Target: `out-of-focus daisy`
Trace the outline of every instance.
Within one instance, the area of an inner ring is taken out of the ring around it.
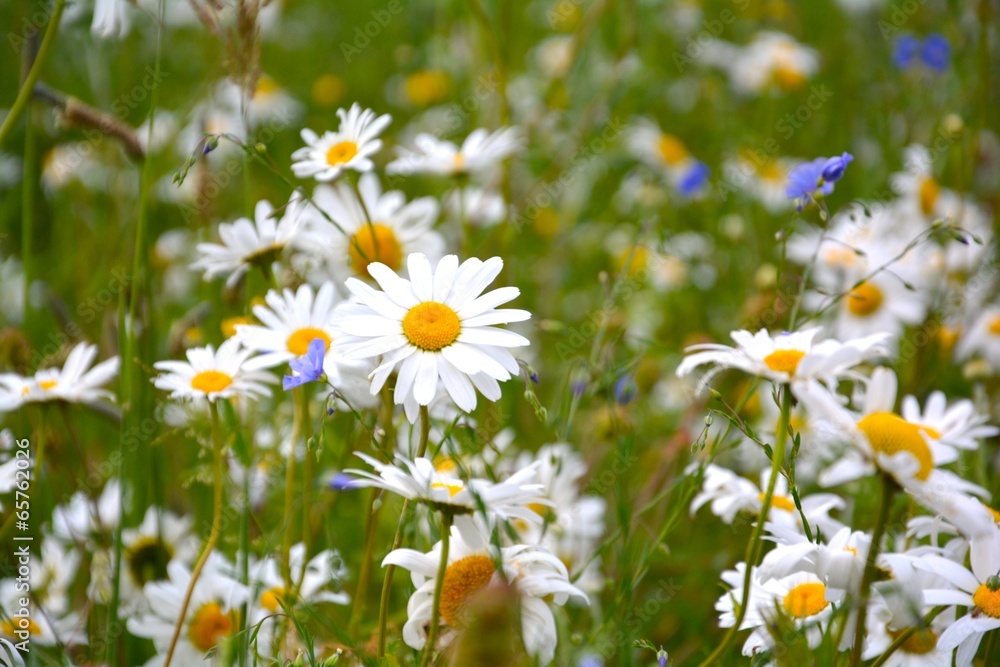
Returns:
[[[706,165],[693,157],[682,140],[673,135],[665,133],[651,120],[644,118],[637,118],[632,124],[627,133],[627,145],[631,153],[639,160],[659,170],[666,176],[666,180],[684,197],[695,197],[705,188],[710,171]]]
[[[851,369],[860,364],[886,354],[885,344],[889,336],[878,334],[845,342],[829,339],[814,343],[814,339],[823,331],[817,327],[797,332],[771,336],[764,328],[755,334],[744,330],[731,332],[731,336],[738,346],[732,347],[716,344],[702,344],[686,348],[688,354],[677,369],[677,375],[683,377],[702,365],[713,365],[713,369],[704,374],[698,384],[703,389],[716,373],[731,367],[780,383],[792,383],[807,379],[815,379],[829,385],[834,384],[840,379],[858,377]]]
[[[461,146],[426,133],[418,134],[414,140],[414,149],[398,148],[398,158],[387,166],[387,173],[405,175],[424,173],[451,176],[483,173],[492,170],[501,162],[522,148],[523,142],[518,128],[502,128],[493,132],[480,128],[473,131],[463,142]]]
[[[334,180],[346,169],[362,172],[370,171],[373,167],[370,157],[382,148],[382,140],[378,138],[392,118],[387,114],[378,117],[373,110],[363,109],[355,102],[348,111],[338,109],[337,114],[342,122],[337,132],[325,132],[321,138],[309,128],[301,130],[301,137],[308,144],[292,153],[292,170],[297,178],[312,178],[322,182]]]
[[[933,161],[927,148],[917,143],[906,147],[904,154],[904,172],[896,173],[890,177],[890,184],[894,192],[899,195],[907,210],[917,212],[924,216],[933,216],[939,213],[939,203],[941,199],[942,187],[933,175]]]
[[[927,311],[927,294],[910,287],[894,271],[882,271],[849,289],[836,306],[836,332],[842,336],[867,336],[879,332],[888,333],[893,338],[899,335],[907,324],[916,324],[922,321]]]
[[[355,468],[344,471],[359,477],[353,485],[383,488],[412,500],[459,509],[466,513],[473,513],[482,505],[489,514],[505,519],[518,519],[539,524],[543,519],[533,508],[550,506],[551,502],[544,497],[542,486],[536,482],[536,466],[532,465],[516,472],[501,482],[479,479],[464,481],[455,475],[440,471],[429,458],[417,458],[412,461],[397,455],[398,465],[385,464],[363,453],[356,452],[357,456],[373,467],[377,474]]]
[[[982,310],[967,330],[963,332],[955,348],[956,357],[960,359],[967,359],[977,356],[986,360],[995,372],[1000,372],[1000,306],[988,306]]]
[[[790,203],[786,195],[787,176],[796,162],[786,158],[769,158],[757,161],[752,152],[729,160],[724,165],[725,182],[741,190],[758,201],[770,212],[776,213],[789,209]]]
[[[204,270],[205,280],[227,274],[226,287],[234,286],[256,264],[269,270],[285,249],[295,244],[303,229],[304,220],[302,215],[303,203],[297,192],[291,197],[277,223],[274,218],[274,208],[265,200],[258,202],[255,208],[255,219],[240,218],[233,223],[221,223],[218,228],[221,243],[199,243],[196,249],[200,256],[190,267],[196,270]]]
[[[569,582],[567,570],[560,560],[542,548],[520,545],[497,549],[479,533],[452,528],[449,552],[442,586],[440,616],[442,630],[438,638],[438,649],[450,645],[466,626],[474,598],[491,587],[506,584],[513,587],[519,600],[523,642],[528,653],[544,665],[552,662],[558,638],[555,621],[547,602],[561,606],[574,596],[587,602],[587,596]],[[383,561],[383,565],[394,565],[410,570],[415,590],[408,603],[408,617],[403,629],[403,639],[411,648],[422,649],[427,642],[441,553],[440,542],[429,552],[423,553],[409,549],[398,549],[389,553]]]
[[[306,560],[305,544],[299,543],[291,547],[289,554],[289,572],[294,590],[288,590],[278,560],[270,556],[250,566],[253,595],[249,605],[250,625],[259,629],[255,634],[255,649],[258,655],[273,658],[274,639],[282,624],[283,605],[299,612],[315,613],[315,606],[322,603],[347,604],[350,598],[346,593],[336,590],[348,573],[337,551],[325,550]],[[285,637],[285,648],[294,654],[300,644],[294,634],[292,638]],[[288,623],[286,632],[296,633],[295,624]]]
[[[170,397],[177,399],[206,399],[212,402],[219,398],[227,399],[237,397],[257,398],[270,395],[271,391],[266,385],[274,382],[276,378],[268,372],[257,370],[248,370],[245,366],[247,359],[253,354],[252,350],[242,349],[238,339],[231,338],[222,343],[217,351],[211,346],[189,349],[186,354],[188,362],[170,360],[157,362],[153,366],[162,372],[153,380],[156,387],[170,392]]]
[[[728,524],[732,523],[740,512],[756,515],[761,508],[770,477],[770,469],[761,472],[761,482],[759,486],[725,468],[711,464],[706,467],[702,490],[692,501],[690,510],[692,514],[706,504],[710,504],[711,512]],[[845,502],[834,494],[809,494],[801,498],[802,511],[812,530],[816,526],[825,534],[830,535],[841,529],[843,525],[828,515],[830,511],[844,508]],[[787,480],[783,475],[776,480],[768,520],[778,526],[790,527],[803,533],[802,518],[789,491]]]
[[[25,597],[24,584],[12,577],[0,581],[0,608],[5,612],[0,620],[0,639],[6,639],[15,643],[24,642],[26,631],[31,645],[46,646],[74,646],[83,643],[86,638],[79,614],[74,611],[63,614],[41,606],[34,596]],[[28,600],[26,604],[21,600]]]
[[[445,247],[444,238],[432,228],[439,214],[438,202],[430,196],[407,202],[402,192],[392,191],[383,193],[377,175],[364,173],[358,184],[359,199],[353,188],[342,183],[315,188],[308,214],[310,230],[303,240],[302,249],[328,260],[332,274],[341,282],[351,275],[369,279],[368,264],[379,262],[398,272],[404,269],[404,259],[411,253],[420,252],[437,262]],[[334,225],[318,212],[317,208],[332,219]]]
[[[54,614],[61,615],[69,611],[69,590],[77,573],[81,557],[79,551],[73,546],[66,546],[53,536],[45,535],[42,540],[40,556],[31,559],[29,564],[31,592],[41,607]]]
[[[109,382],[119,371],[119,359],[116,355],[90,368],[98,353],[98,346],[79,342],[70,352],[61,368],[48,368],[37,371],[33,377],[26,378],[13,374],[0,375],[0,411],[18,409],[23,403],[43,401],[63,401],[75,403],[92,403],[102,399],[113,399],[114,395],[101,387]]]
[[[121,499],[122,490],[117,479],[112,478],[106,482],[100,495],[96,500],[90,498],[84,491],[78,491],[71,496],[68,502],[57,506],[52,513],[52,534],[65,542],[73,542],[81,545],[86,544],[93,534],[109,535],[118,526],[123,510]]]
[[[172,664],[183,665],[202,664],[208,654],[227,638],[233,636],[239,629],[238,609],[248,598],[247,588],[223,573],[230,568],[214,553],[208,560],[194,587],[172,659]],[[162,660],[169,648],[192,575],[182,563],[175,561],[168,565],[169,580],[148,583],[144,591],[150,605],[144,613],[127,621],[128,630],[135,636],[151,639],[159,655],[155,659]]]
[[[478,227],[490,227],[503,220],[507,214],[507,208],[502,197],[488,189],[468,186],[463,188],[452,190],[445,201],[445,207],[453,219],[464,221]]]
[[[407,258],[410,280],[401,278],[384,264],[375,263],[368,265],[368,271],[384,291],[380,292],[353,277],[346,282],[357,302],[343,305],[338,326],[344,333],[335,343],[347,359],[361,359],[384,355],[381,363],[372,374],[371,394],[377,394],[397,365],[399,371],[394,390],[394,402],[401,405],[411,392],[419,405],[428,405],[434,397],[439,378],[456,404],[466,412],[476,408],[476,388],[488,399],[495,401],[501,396],[498,381],[505,381],[518,372],[518,363],[508,348],[528,345],[529,341],[520,335],[492,325],[528,320],[531,314],[524,310],[495,308],[519,295],[517,287],[505,287],[483,294],[484,290],[500,272],[504,262],[496,257],[483,261],[473,258],[459,264],[457,256],[447,255],[434,270],[425,255],[413,254]]]
[[[758,94],[776,89],[785,91],[800,89],[818,70],[819,63],[816,51],[801,44],[788,35],[779,32],[766,31],[756,34],[750,44],[742,47],[717,40],[709,40],[704,44],[702,61],[727,71],[732,88],[740,94]]]

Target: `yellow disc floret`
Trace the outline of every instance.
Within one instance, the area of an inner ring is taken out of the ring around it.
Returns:
[[[293,332],[287,339],[286,344],[288,351],[298,356],[303,356],[308,352],[308,348],[311,342],[316,339],[321,339],[324,343],[325,349],[328,350],[331,343],[331,337],[324,331],[320,329],[312,327],[303,327]]]
[[[206,652],[216,646],[221,638],[230,634],[232,630],[232,618],[223,612],[219,604],[210,602],[198,609],[190,623],[188,634],[191,643],[202,652]]]
[[[232,384],[234,378],[223,372],[215,370],[206,370],[198,373],[191,379],[191,387],[196,390],[201,391],[207,394],[212,393],[221,392]]]
[[[768,368],[776,372],[784,373],[790,376],[794,375],[800,362],[805,357],[805,352],[799,350],[789,349],[781,349],[773,352],[764,357],[763,361]]]
[[[784,609],[791,617],[800,619],[810,617],[823,611],[829,604],[825,597],[825,585],[821,583],[804,583],[796,586],[785,595],[783,602]]]
[[[356,143],[352,141],[342,141],[333,145],[327,150],[326,157],[326,162],[332,166],[343,164],[348,162],[356,156],[358,152],[358,148]]]
[[[493,561],[487,555],[472,555],[451,563],[446,569],[442,586],[440,610],[442,618],[453,628],[463,628],[463,613],[471,598],[488,585],[495,572]]]
[[[923,481],[928,478],[934,466],[932,453],[922,433],[925,429],[909,422],[894,414],[885,412],[878,412],[867,415],[858,422],[858,427],[866,436],[873,450],[877,453],[891,456],[901,452],[909,452],[921,465],[916,475],[917,479]]]
[[[850,313],[858,317],[867,317],[877,312],[882,305],[884,298],[882,291],[877,287],[869,282],[863,282],[855,288],[851,290],[847,296],[847,307]]]
[[[454,343],[461,331],[461,322],[456,312],[450,306],[437,302],[428,301],[419,304],[409,309],[402,322],[403,331],[408,340],[414,345],[424,351],[438,351]]]
[[[402,264],[403,253],[401,245],[392,229],[380,223],[373,223],[359,228],[357,232],[352,235],[349,242],[349,253],[352,271],[356,274],[364,277],[368,276],[367,268],[370,263],[377,262],[384,264],[394,271],[398,271]]]

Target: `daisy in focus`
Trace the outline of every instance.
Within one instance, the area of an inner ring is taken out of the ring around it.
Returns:
[[[221,243],[199,243],[196,248],[199,257],[190,267],[195,270],[203,270],[205,281],[226,274],[226,288],[236,285],[253,266],[258,266],[266,272],[270,272],[272,265],[281,255],[285,249],[291,247],[302,233],[304,221],[302,215],[303,203],[297,192],[290,199],[277,222],[275,211],[271,204],[264,200],[258,202],[255,208],[255,220],[241,218],[232,223],[219,224],[218,231]]]
[[[239,339],[231,338],[221,344],[217,351],[211,346],[188,349],[186,362],[170,360],[157,362],[153,366],[161,372],[153,381],[157,388],[170,392],[171,399],[205,399],[212,402],[220,398],[229,399],[238,397],[255,398],[270,396],[271,392],[267,385],[277,380],[272,374],[259,370],[248,370],[245,365],[248,359],[254,354],[253,350],[241,348]]]
[[[462,410],[470,413],[477,405],[476,389],[493,402],[501,396],[499,383],[520,372],[518,363],[508,348],[527,346],[530,342],[521,335],[493,326],[530,319],[530,313],[524,310],[495,308],[519,296],[517,287],[504,287],[483,294],[483,290],[497,277],[504,263],[498,256],[485,261],[472,258],[460,264],[456,255],[445,256],[434,269],[423,254],[412,254],[407,258],[410,279],[402,279],[385,264],[371,263],[367,269],[383,291],[378,291],[358,279],[350,278],[346,285],[356,300],[341,307],[337,327],[343,333],[334,344],[346,359],[365,359],[382,355],[382,361],[372,374],[371,393],[377,395],[393,370],[399,370],[393,393],[396,405],[403,404],[410,394],[420,406],[427,406],[434,397],[440,380],[451,397]]]
[[[414,140],[414,149],[398,148],[398,158],[387,166],[386,171],[390,174],[409,175],[423,173],[447,176],[481,175],[495,169],[501,162],[517,152],[524,146],[518,128],[502,128],[493,132],[481,128],[473,131],[463,142],[461,146],[426,133],[418,134]]]
[[[318,181],[327,182],[336,179],[346,170],[365,172],[372,170],[374,166],[370,157],[382,148],[382,140],[377,138],[392,120],[388,114],[377,116],[373,110],[363,109],[355,102],[348,111],[338,109],[337,114],[342,122],[337,132],[325,132],[321,137],[309,128],[301,130],[301,136],[307,145],[292,154],[292,170],[297,178],[314,178]]]
[[[555,620],[549,603],[562,607],[573,596],[588,601],[587,595],[570,583],[567,570],[560,560],[543,548],[518,545],[497,550],[484,536],[475,531],[461,531],[453,526],[441,596],[441,632],[438,637],[438,647],[443,648],[453,643],[471,621],[477,598],[506,583],[514,589],[520,609],[521,627],[525,649],[544,666],[553,660],[558,638]],[[441,545],[439,542],[429,553],[407,549],[398,549],[389,553],[382,562],[383,566],[394,565],[409,570],[416,590],[407,604],[408,617],[403,629],[403,639],[410,648],[422,649],[427,642],[439,566],[441,562]]]

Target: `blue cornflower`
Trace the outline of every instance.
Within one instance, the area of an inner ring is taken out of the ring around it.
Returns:
[[[359,488],[358,479],[351,475],[341,472],[337,472],[328,480],[327,485],[329,488],[335,491],[345,491]]]
[[[679,180],[677,186],[681,194],[687,197],[693,196],[699,192],[707,182],[710,174],[710,168],[702,162],[697,160],[693,160],[688,169]]]
[[[901,69],[907,69],[913,65],[921,49],[921,41],[912,35],[903,35],[895,40],[893,55],[893,59],[896,65]]]
[[[622,376],[615,382],[614,389],[615,400],[621,405],[625,405],[631,402],[634,398],[638,390],[637,385],[632,375],[627,374]]]
[[[323,365],[326,348],[326,344],[324,340],[316,338],[309,343],[307,353],[303,356],[289,362],[294,375],[286,375],[283,379],[283,389],[287,390],[321,379],[324,374]]]
[[[798,210],[802,210],[805,205],[819,197],[826,196],[832,193],[834,189],[834,183],[842,177],[848,163],[853,160],[853,156],[845,152],[840,157],[820,158],[798,165],[789,172],[786,190],[786,197],[796,201]]]
[[[950,62],[951,48],[947,39],[941,34],[934,33],[927,36],[924,41],[920,51],[921,59],[926,67],[936,72],[942,72],[947,70]]]

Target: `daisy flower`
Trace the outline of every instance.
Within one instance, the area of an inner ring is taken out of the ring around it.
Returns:
[[[378,116],[373,110],[363,109],[355,102],[348,111],[338,109],[337,114],[342,122],[337,132],[326,131],[321,137],[307,127],[301,131],[301,136],[307,145],[292,154],[292,170],[297,178],[313,177],[318,181],[325,182],[334,180],[347,169],[366,173],[374,168],[369,157],[381,149],[383,140],[377,138],[391,121],[389,114]]]
[[[808,379],[816,379],[830,386],[840,379],[858,377],[851,370],[854,366],[886,354],[887,335],[877,334],[845,342],[829,339],[813,343],[823,329],[817,327],[798,332],[784,333],[772,337],[765,328],[754,334],[744,330],[731,332],[731,337],[737,343],[736,347],[714,344],[695,345],[686,349],[688,355],[677,368],[677,376],[684,377],[700,366],[713,365],[713,369],[703,375],[699,383],[699,390],[704,389],[715,374],[730,367],[779,383],[792,383]]]
[[[887,333],[894,339],[903,331],[904,326],[921,323],[927,312],[927,294],[922,290],[912,289],[894,270],[879,272],[857,285],[850,288],[837,306],[835,328],[839,336],[845,337],[868,336],[877,333]]]
[[[702,61],[727,71],[731,87],[739,94],[758,94],[776,89],[786,91],[800,89],[819,69],[819,60],[816,51],[802,45],[786,34],[773,31],[763,31],[754,36],[750,44],[741,47],[718,40],[709,40],[704,43]]]
[[[587,601],[587,595],[570,583],[565,564],[542,548],[520,545],[498,549],[477,531],[462,531],[453,526],[442,588],[440,612],[441,631],[438,638],[438,649],[450,645],[468,624],[475,596],[506,584],[513,587],[519,603],[523,639],[527,652],[546,666],[553,660],[558,638],[555,621],[548,602],[562,607],[572,596]],[[416,590],[407,604],[408,617],[403,629],[403,639],[410,648],[422,649],[427,642],[441,553],[439,542],[429,553],[423,553],[409,549],[398,549],[389,553],[381,564],[398,566],[409,570]]]
[[[407,202],[402,192],[396,191],[383,192],[377,176],[373,174],[363,174],[359,180],[357,193],[348,184],[339,183],[333,186],[320,186],[315,189],[308,214],[310,228],[302,246],[305,250],[326,260],[338,284],[350,276],[369,278],[367,267],[371,262],[379,262],[398,272],[404,269],[403,259],[412,253],[423,253],[436,262],[445,250],[444,238],[432,228],[440,212],[436,199],[426,197]],[[328,221],[323,214],[328,215],[333,222]]]
[[[854,447],[821,474],[819,480],[821,485],[831,486],[872,474],[879,469],[892,475],[900,485],[914,493],[920,493],[922,487],[933,489],[940,487],[966,491],[986,492],[949,472],[938,469],[939,465],[953,462],[958,457],[955,448],[939,441],[940,434],[931,427],[908,421],[894,411],[897,383],[895,374],[888,369],[878,368],[873,373],[864,396],[860,413],[853,413],[841,404],[840,400],[826,388],[813,381],[803,383],[797,387],[796,395],[807,406],[839,426]]]
[[[394,390],[394,402],[401,405],[411,393],[419,405],[428,405],[434,397],[440,379],[451,397],[461,409],[470,412],[477,406],[476,388],[490,401],[498,400],[501,394],[498,381],[505,381],[519,371],[518,363],[508,348],[528,345],[529,341],[520,335],[492,325],[528,320],[531,314],[524,310],[495,308],[519,295],[517,287],[505,287],[483,294],[484,290],[502,269],[503,261],[497,257],[484,261],[472,258],[459,265],[457,255],[447,255],[434,268],[423,254],[411,254],[407,261],[410,279],[403,279],[382,263],[371,263],[367,270],[384,291],[378,291],[354,277],[346,282],[356,301],[342,307],[338,327],[345,333],[334,343],[347,359],[362,359],[383,355],[381,363],[372,374],[371,394],[377,394],[397,365],[399,371]]]
[[[221,243],[200,243],[195,247],[200,257],[190,267],[195,270],[204,270],[204,279],[209,280],[227,274],[226,287],[233,287],[255,264],[269,269],[286,248],[295,244],[303,229],[303,204],[299,193],[294,193],[279,220],[275,222],[274,209],[268,201],[262,200],[256,204],[254,221],[244,218],[237,219],[234,223],[221,223],[218,228]]]
[[[1000,628],[1000,530],[992,535],[988,548],[970,552],[970,568],[943,557],[930,554],[914,561],[914,566],[929,571],[950,583],[955,588],[924,589],[924,601],[926,605],[954,605],[968,608],[969,612],[955,621],[938,637],[937,646],[948,653],[957,648],[956,663],[959,667],[970,667],[983,637],[986,633]]]
[[[986,360],[995,372],[1000,371],[1000,306],[987,306],[976,316],[971,325],[961,336],[955,348],[956,357],[963,360],[978,356]]]
[[[0,617],[0,638],[16,643],[25,641],[24,632],[29,632],[31,646],[73,646],[85,643],[86,636],[82,629],[84,624],[77,612],[71,611],[64,615],[40,605],[34,596],[29,597],[27,606],[22,602],[25,598],[24,583],[12,577],[0,580],[0,610],[5,611]],[[26,607],[27,615],[14,615],[14,612]]]
[[[340,377],[342,364],[359,370],[362,366],[357,362],[348,362],[330,348],[335,335],[333,323],[335,309],[339,305],[332,283],[326,282],[315,293],[309,284],[301,285],[295,292],[286,288],[281,293],[272,289],[265,295],[265,304],[254,305],[253,314],[260,321],[260,325],[236,325],[236,335],[244,349],[260,353],[245,362],[244,368],[249,371],[273,368],[290,362],[307,354],[311,343],[318,338],[324,345],[323,370],[332,383],[336,386]]]
[[[354,452],[375,470],[374,474],[365,470],[347,469],[345,473],[357,476],[354,486],[380,488],[399,494],[405,498],[433,505],[440,505],[459,510],[466,514],[473,514],[481,505],[489,513],[503,519],[519,519],[540,524],[543,518],[533,508],[550,506],[552,502],[544,497],[542,485],[535,483],[537,465],[531,465],[511,475],[502,482],[494,482],[484,479],[472,479],[465,481],[453,474],[453,468],[438,469],[430,458],[416,458],[411,461],[397,454],[396,465],[383,463],[363,453]]]
[[[925,217],[939,215],[939,203],[943,189],[933,175],[933,163],[929,150],[922,145],[914,144],[907,147],[904,152],[904,171],[890,175],[890,185],[893,191],[901,197],[901,202],[907,210]]]
[[[450,176],[461,176],[471,174],[481,174],[495,168],[502,161],[523,148],[523,141],[517,128],[502,128],[493,132],[480,128],[473,131],[463,142],[461,146],[426,133],[418,134],[414,140],[415,149],[398,148],[399,157],[387,166],[386,173],[408,175],[423,173]]]
[[[740,189],[759,202],[771,213],[778,213],[788,209],[791,204],[785,194],[788,175],[797,161],[781,158],[757,160],[752,152],[729,160],[724,165],[725,183]]]
[[[176,399],[206,399],[213,402],[220,397],[226,399],[243,396],[250,398],[270,396],[270,389],[265,385],[275,382],[276,378],[269,373],[258,370],[249,370],[244,366],[254,351],[241,348],[239,339],[231,338],[222,343],[217,351],[211,346],[188,349],[186,354],[188,362],[170,360],[157,362],[153,366],[162,372],[153,380],[156,387],[170,392],[170,397]]]
[[[33,377],[26,378],[13,374],[0,375],[0,411],[6,409],[13,410],[28,402],[61,401],[76,403],[92,403],[102,399],[112,400],[114,396],[110,391],[100,388],[117,375],[119,368],[119,357],[112,357],[91,367],[98,353],[98,346],[80,343],[72,349],[61,368],[48,368],[37,371]]]
[[[213,554],[207,562],[193,590],[172,660],[172,664],[181,665],[202,664],[210,652],[239,629],[238,610],[248,597],[247,588],[224,573],[229,567],[220,556]],[[149,604],[145,613],[127,620],[127,630],[136,636],[151,639],[158,653],[157,660],[168,651],[177,621],[182,609],[191,574],[183,564],[174,560],[168,566],[169,580],[147,583],[144,592]]]

